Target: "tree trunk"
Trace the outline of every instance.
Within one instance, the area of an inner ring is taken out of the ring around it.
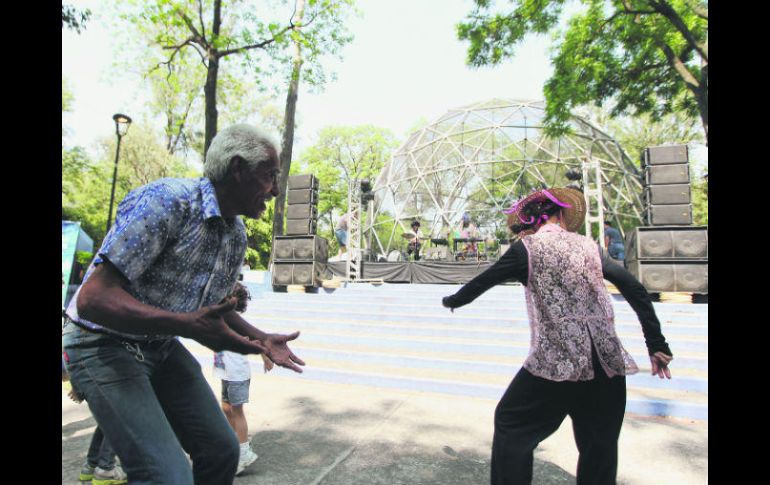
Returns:
[[[702,69],[700,88],[696,94],[698,105],[702,120],[705,136],[706,146],[708,146],[708,65],[706,64]]]
[[[291,166],[296,107],[298,96],[298,89],[302,63],[301,46],[295,41],[295,51],[291,77],[286,102],[280,159],[281,169],[281,176],[279,182],[280,193],[276,199],[274,209],[273,242],[276,236],[284,235],[284,212],[286,197],[288,176]],[[296,8],[297,14],[297,23],[301,28],[304,12],[305,0],[297,0]]]
[[[205,156],[210,145],[217,132],[217,121],[218,115],[216,103],[219,53],[215,47],[221,24],[221,0],[215,0],[214,7],[212,29],[213,34],[209,44],[207,74],[206,82],[204,87],[205,105],[205,124],[204,147],[203,157],[205,162]]]
[[[206,82],[204,87],[205,105],[205,128],[204,159],[210,145],[217,131],[217,121],[218,113],[216,103],[216,97],[218,70],[218,59],[214,56],[209,56],[208,68]]]

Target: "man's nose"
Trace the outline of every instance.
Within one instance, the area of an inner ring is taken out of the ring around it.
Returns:
[[[273,183],[270,192],[271,193],[273,197],[277,197],[280,195],[280,191],[277,183]]]

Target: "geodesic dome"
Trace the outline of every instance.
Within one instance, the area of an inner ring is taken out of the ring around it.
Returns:
[[[496,99],[450,110],[432,123],[411,134],[383,169],[374,185],[375,196],[373,224],[369,225],[372,249],[384,253],[403,244],[400,234],[407,231],[413,219],[421,220],[423,232],[437,238],[444,237],[458,227],[464,212],[469,213],[484,236],[506,238],[506,216],[501,212],[520,197],[545,186],[565,186],[570,182],[565,175],[568,168],[582,169],[584,161],[598,162],[602,183],[604,217],[620,228],[625,224],[640,224],[642,208],[642,187],[638,169],[616,141],[584,118],[573,116],[569,122],[574,132],[557,138],[546,137],[542,131],[545,102]]]

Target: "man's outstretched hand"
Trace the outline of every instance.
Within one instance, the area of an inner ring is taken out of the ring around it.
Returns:
[[[237,302],[237,298],[231,297],[219,304],[203,307],[197,311],[190,314],[191,318],[187,325],[180,329],[179,335],[193,339],[215,351],[227,350],[243,354],[253,354],[266,352],[266,347],[258,340],[250,340],[232,330],[222,316],[235,309]]]
[[[265,348],[265,355],[273,362],[279,366],[287,368],[299,373],[303,372],[299,365],[305,366],[305,362],[294,354],[288,347],[287,342],[296,339],[299,335],[299,330],[289,335],[273,334],[269,334],[262,342]]]

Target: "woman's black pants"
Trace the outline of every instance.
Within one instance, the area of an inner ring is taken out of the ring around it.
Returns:
[[[552,381],[535,376],[522,367],[513,380],[496,408],[491,467],[491,485],[519,485],[532,483],[533,467],[533,453],[538,444],[558,429],[566,416],[570,416],[573,423],[573,431],[579,454],[577,469],[577,485],[614,485],[616,481],[618,453],[617,444],[624,416],[626,400],[626,385],[625,376],[607,377],[594,355],[595,379],[587,381]]]

